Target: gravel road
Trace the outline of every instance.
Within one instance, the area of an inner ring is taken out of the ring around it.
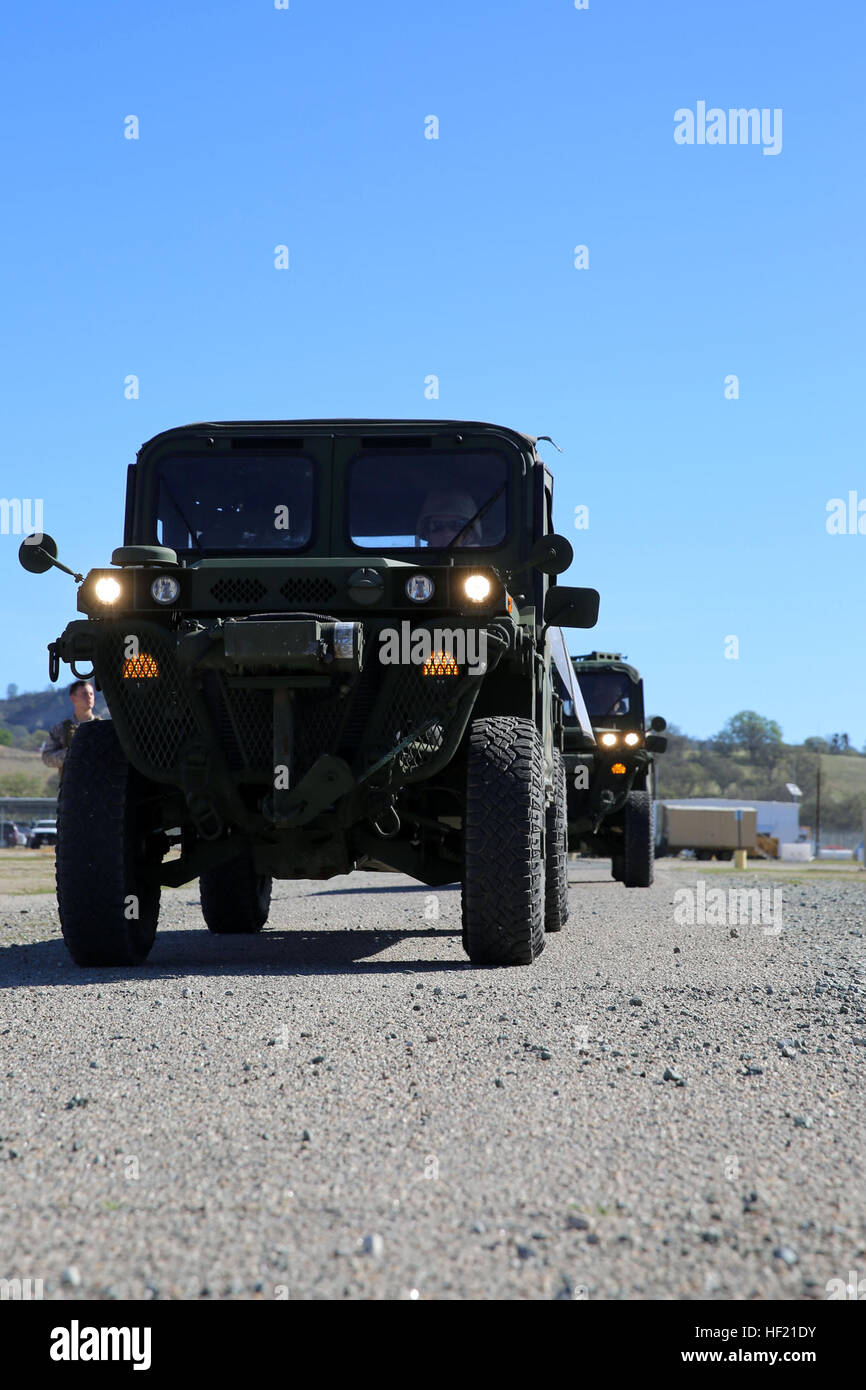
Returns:
[[[571,919],[533,968],[477,970],[462,955],[458,888],[428,890],[399,875],[365,873],[324,883],[278,883],[269,925],[262,937],[213,938],[202,925],[196,884],[164,893],[160,930],[148,965],[137,972],[80,970],[66,956],[51,895],[0,897],[0,1265],[0,1278],[42,1278],[51,1298],[608,1298],[825,1299],[828,1280],[866,1276],[863,1073],[866,1062],[866,964],[863,887],[857,882],[772,880],[782,892],[782,923],[687,925],[681,889],[696,887],[698,866],[659,865],[652,890],[627,890],[611,881],[606,861],[571,862]],[[752,885],[755,877],[705,871],[704,888]]]

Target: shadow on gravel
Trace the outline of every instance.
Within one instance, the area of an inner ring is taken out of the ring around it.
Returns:
[[[246,974],[271,975],[423,973],[475,969],[465,957],[391,961],[369,959],[413,937],[431,940],[458,935],[459,931],[433,928],[416,930],[349,931],[267,930],[261,934],[242,937],[217,937],[199,929],[157,932],[155,944],[145,965],[137,967],[82,968],[73,964],[62,939],[6,947],[0,951],[0,989],[45,984],[68,986],[155,979],[187,980],[192,975],[214,976]]]
[[[424,884],[396,885],[339,889],[324,889],[302,895],[306,897],[314,897],[323,896],[332,897],[359,894],[363,896],[386,893],[420,893],[432,895],[444,892],[455,892],[460,890],[460,882],[432,887]]]

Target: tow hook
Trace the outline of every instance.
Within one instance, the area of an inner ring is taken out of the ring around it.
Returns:
[[[400,818],[392,800],[380,815],[371,822],[374,830],[381,838],[392,839],[398,834],[401,828]]]
[[[598,829],[616,798],[613,792],[610,789],[606,788],[601,791],[599,798],[599,808],[595,823],[593,827],[593,833],[597,833]]]

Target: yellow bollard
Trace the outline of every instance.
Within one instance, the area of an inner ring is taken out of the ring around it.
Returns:
[[[734,866],[735,870],[747,870],[747,851],[743,849],[738,849],[734,851]]]

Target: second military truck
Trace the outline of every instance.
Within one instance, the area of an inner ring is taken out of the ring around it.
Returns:
[[[577,681],[593,735],[592,743],[586,738],[584,713],[566,703],[565,753],[568,787],[568,834],[570,851],[610,856],[612,876],[628,887],[647,887],[653,882],[654,860],[653,793],[652,777],[653,755],[665,750],[668,741],[660,735],[667,722],[657,715],[646,725],[642,679],[637,670],[616,653],[596,652],[572,658]]]

